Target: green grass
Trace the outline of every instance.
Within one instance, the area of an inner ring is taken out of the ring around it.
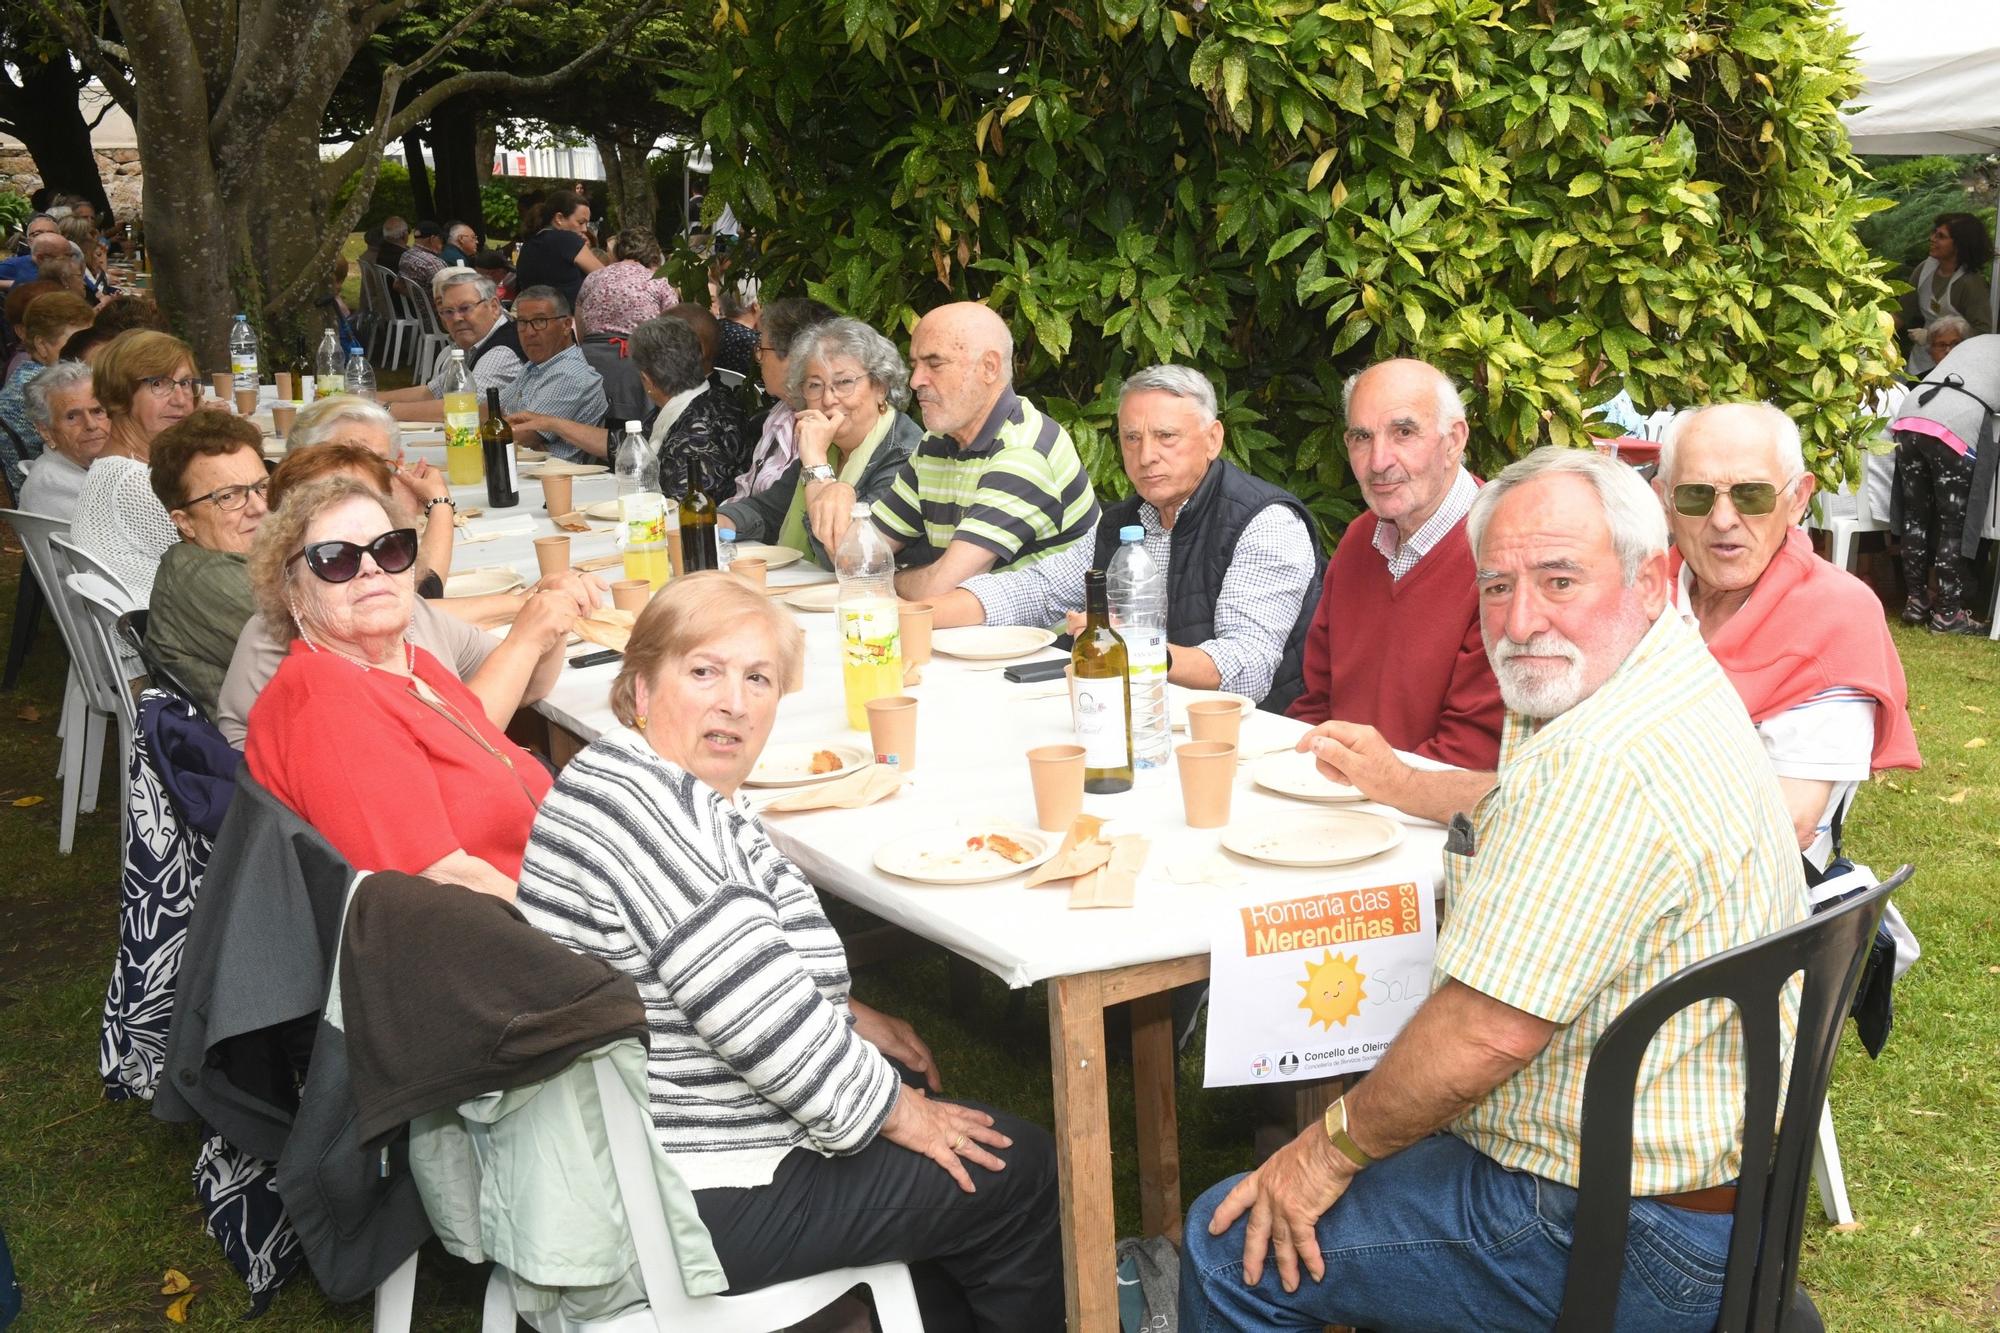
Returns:
[[[1851,833],[1851,851],[1882,870],[1912,859],[1919,873],[1900,901],[1926,952],[1898,990],[1898,1031],[1877,1063],[1849,1039],[1831,1094],[1860,1229],[1835,1235],[1813,1214],[1802,1275],[1833,1330],[2000,1328],[2000,1192],[1993,1183],[2000,1138],[1992,1065],[2000,1044],[2000,938],[1995,931],[1994,867],[2000,864],[2000,800],[1996,800],[1995,752],[2000,749],[2000,647],[1898,631],[1929,769],[1874,786]],[[246,1308],[243,1290],[203,1231],[188,1183],[195,1133],[151,1120],[144,1105],[102,1102],[95,1064],[99,1008],[116,938],[116,808],[107,779],[105,806],[81,819],[74,856],[55,855],[59,790],[53,779],[63,657],[51,624],[44,624],[22,688],[0,703],[0,918],[0,1214],[28,1295],[23,1331],[163,1327],[162,1271],[178,1267],[199,1284],[188,1325],[222,1329]],[[1043,991],[1013,997],[984,977],[975,1003],[954,1010],[942,957],[932,954],[862,969],[856,989],[866,999],[915,1021],[938,1055],[949,1090],[1049,1123],[1050,1093]],[[1249,1164],[1249,1130],[1261,1118],[1248,1092],[1202,1093],[1196,1061],[1181,1069],[1182,1145],[1186,1196]],[[481,1274],[433,1249],[419,1266],[418,1328],[475,1328]],[[307,1279],[285,1289],[260,1326],[266,1333],[369,1327],[367,1305],[329,1306]],[[1121,1233],[1138,1227],[1130,1073],[1114,1061],[1111,1090]],[[18,555],[0,557],[0,638],[10,629]],[[7,804],[26,794],[47,798],[28,808]]]

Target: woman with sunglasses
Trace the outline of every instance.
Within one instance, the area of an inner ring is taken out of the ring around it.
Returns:
[[[295,489],[261,527],[250,555],[251,582],[266,627],[289,642],[288,655],[249,713],[245,756],[252,776],[314,827],[354,866],[419,874],[512,899],[530,827],[551,781],[540,763],[505,736],[504,722],[444,664],[409,638],[414,607],[417,533],[371,486],[339,475]],[[536,618],[509,633],[537,635],[525,648],[560,651],[569,622]]]
[[[208,716],[214,716],[219,691],[240,633],[255,609],[245,560],[267,509],[267,477],[261,454],[262,434],[252,422],[224,410],[200,410],[161,433],[152,450],[151,486],[182,538],[160,560],[150,599],[145,636],[149,650]]]
[[[109,442],[86,476],[72,523],[72,540],[111,567],[138,606],[148,604],[159,559],[181,537],[151,485],[150,460],[153,442],[160,433],[193,412],[201,391],[192,349],[178,338],[152,330],[131,330],[117,337],[99,353],[93,364],[93,388],[109,422]]]

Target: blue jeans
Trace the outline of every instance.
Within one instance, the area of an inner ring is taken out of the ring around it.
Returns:
[[[1316,1228],[1327,1275],[1316,1284],[1301,1266],[1299,1290],[1287,1295],[1271,1260],[1255,1287],[1243,1283],[1244,1219],[1216,1238],[1208,1234],[1210,1219],[1238,1177],[1212,1187],[1190,1209],[1182,1258],[1179,1327],[1188,1333],[1234,1330],[1314,1329],[1333,1322],[1398,1333],[1550,1329],[1556,1321],[1566,1280],[1577,1192],[1528,1173],[1509,1170],[1447,1133],[1433,1136],[1361,1172]],[[1643,1200],[1634,1202],[1616,1325],[1620,1333],[1712,1329],[1718,1313],[1732,1219]]]

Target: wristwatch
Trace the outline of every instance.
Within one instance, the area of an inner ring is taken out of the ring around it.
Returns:
[[[1359,1147],[1349,1132],[1346,1108],[1343,1097],[1335,1100],[1327,1109],[1324,1119],[1324,1126],[1327,1136],[1334,1148],[1358,1170],[1372,1165],[1376,1160]]]
[[[831,482],[835,480],[837,475],[834,468],[829,464],[822,464],[803,468],[802,476],[806,482]]]

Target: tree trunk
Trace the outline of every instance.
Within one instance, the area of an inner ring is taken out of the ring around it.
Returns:
[[[45,186],[90,200],[103,220],[111,211],[92,146],[89,126],[81,111],[79,95],[82,76],[76,73],[66,53],[58,59],[23,61],[19,69],[20,81],[18,93],[7,81],[0,81],[0,122],[25,145]]]
[[[480,194],[487,167],[478,156],[477,120],[471,108],[460,101],[442,106],[431,118],[429,135],[434,161],[433,189],[439,222],[464,221],[483,237],[485,233]]]
[[[425,163],[421,133],[414,129],[401,137],[412,190],[413,206],[416,216],[413,220],[438,220],[438,214],[433,195],[430,173]]]
[[[265,148],[250,196],[248,224],[251,269],[265,283],[282,285],[310,264],[323,237],[328,204],[318,172],[297,172],[295,164],[317,158],[321,109],[302,98],[271,125],[264,136]],[[316,348],[322,329],[336,323],[329,306],[318,304],[333,291],[334,270],[329,266],[308,298],[272,312],[266,304],[277,293],[271,289],[258,290],[250,315],[259,330],[264,358],[272,365],[290,356],[302,340],[308,353]]]
[[[606,170],[608,190],[619,230],[636,227],[654,231],[656,219],[655,197],[647,165],[655,135],[644,131],[621,130],[593,136]]]

